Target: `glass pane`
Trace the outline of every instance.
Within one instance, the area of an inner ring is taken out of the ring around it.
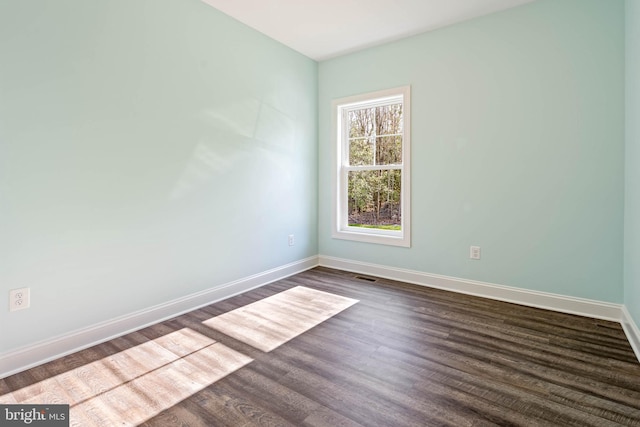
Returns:
[[[373,158],[374,150],[373,152],[374,142],[373,144],[374,139],[370,139],[358,138],[360,139],[349,140],[349,165],[354,166],[373,165]]]
[[[401,211],[400,200],[401,170],[376,170],[372,171],[349,171],[348,176],[348,226],[396,230],[401,230]]]
[[[373,135],[374,127],[375,111],[372,107],[368,109],[349,111],[348,115],[349,125],[349,138],[369,137]]]
[[[403,130],[402,105],[400,102],[399,104],[393,104],[377,107],[375,112],[376,134],[377,136],[402,134]]]
[[[402,137],[398,136],[392,136],[390,137],[380,137],[376,138],[376,150],[375,157],[376,165],[402,164]]]

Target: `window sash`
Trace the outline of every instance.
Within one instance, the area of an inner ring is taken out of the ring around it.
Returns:
[[[403,165],[399,164],[393,165],[395,164],[388,165],[384,165],[350,166],[343,166],[342,170],[347,171],[362,171],[383,170],[403,170]]]
[[[333,222],[333,237],[346,239],[401,246],[410,246],[410,183],[409,179],[410,139],[410,92],[409,86],[380,92],[381,96],[376,96],[376,93],[363,95],[334,101],[334,117],[336,121],[334,125],[334,134],[337,139],[335,184]],[[400,170],[401,183],[400,190],[400,230],[390,230],[349,226],[349,207],[348,182],[349,171],[386,171],[389,170]],[[402,133],[378,135],[374,131],[372,135],[364,137],[349,137],[350,129],[349,112],[376,107],[386,106],[391,104],[402,104]],[[350,165],[350,141],[383,137],[401,137],[401,147],[400,160],[403,163],[391,164]],[[391,92],[391,96],[385,95]]]

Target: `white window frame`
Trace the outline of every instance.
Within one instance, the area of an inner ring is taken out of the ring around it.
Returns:
[[[332,238],[388,245],[410,247],[410,228],[411,224],[410,217],[410,139],[411,129],[410,116],[410,85],[396,88],[379,91],[337,99],[332,102],[332,130],[334,147],[333,154],[333,192]],[[357,168],[349,166],[348,128],[345,124],[348,111],[399,102],[403,103],[403,131],[402,164],[392,167],[401,170],[401,231],[370,228],[354,227],[348,225],[347,177],[349,171]]]

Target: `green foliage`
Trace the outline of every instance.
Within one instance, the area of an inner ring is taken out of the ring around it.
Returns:
[[[398,231],[402,229],[400,225],[379,225],[359,224],[348,224],[353,227],[366,228],[382,229],[389,230],[394,230]]]
[[[373,225],[378,228],[385,224],[399,227],[401,220],[400,202],[401,188],[401,170],[386,167],[390,165],[400,165],[402,161],[402,104],[393,104],[378,107],[349,111],[349,166],[380,166],[374,170],[350,171],[348,177],[348,193],[349,225],[360,224]]]

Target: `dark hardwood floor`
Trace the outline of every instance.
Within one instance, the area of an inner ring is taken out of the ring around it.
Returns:
[[[508,426],[640,426],[640,365],[618,323],[552,312],[381,279],[371,282],[354,274],[323,268],[317,268],[43,365],[0,380],[0,403],[72,403],[72,425],[217,426]],[[214,317],[298,286],[311,288],[359,301],[267,353],[207,325]]]

